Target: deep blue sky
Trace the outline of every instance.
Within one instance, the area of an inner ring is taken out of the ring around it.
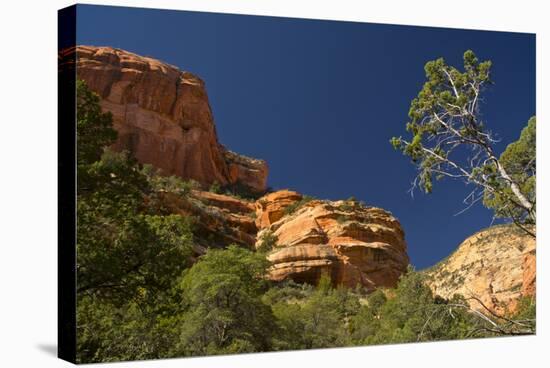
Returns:
[[[81,44],[116,47],[162,60],[199,75],[206,83],[220,141],[230,149],[249,156],[265,159],[270,166],[269,185],[275,189],[289,188],[321,198],[340,199],[353,196],[370,204],[390,210],[401,222],[405,230],[411,262],[419,269],[432,265],[452,252],[465,237],[491,224],[491,213],[480,205],[459,216],[453,216],[463,208],[462,199],[468,190],[461,182],[440,181],[430,196],[417,191],[413,199],[407,191],[416,172],[408,159],[392,149],[388,141],[392,135],[405,135],[408,107],[424,82],[424,63],[443,56],[450,65],[461,66],[463,51],[473,49],[480,59],[492,59],[495,85],[487,92],[482,110],[488,126],[502,138],[498,151],[518,137],[521,129],[535,112],[535,35],[525,34],[281,18],[112,7],[78,6],[77,42]]]

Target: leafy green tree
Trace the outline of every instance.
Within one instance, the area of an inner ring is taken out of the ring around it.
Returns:
[[[140,288],[149,287],[152,291],[168,288],[169,281],[180,273],[191,253],[191,236],[190,220],[177,215],[163,217],[148,213],[143,198],[151,190],[146,178],[140,171],[136,161],[124,153],[116,153],[106,149],[98,161],[81,165],[77,205],[77,263],[78,293],[96,293],[106,296],[120,296],[123,300],[135,296]],[[84,100],[88,105],[81,106],[85,110],[95,112],[86,115],[88,125],[93,125],[92,117],[99,119],[103,129],[109,130],[109,126],[104,120],[105,115],[96,112],[99,108],[97,99],[85,89],[83,84],[79,84],[89,98]],[[91,136],[85,138],[90,147],[95,147],[98,153],[102,151],[99,144],[105,142],[100,134],[96,143]]]
[[[94,296],[87,295],[79,297],[77,306],[79,319],[77,326],[78,344],[78,363],[112,362],[123,360],[156,359],[169,357],[168,349],[177,339],[178,335],[170,316],[166,316],[166,303],[162,309],[153,306],[145,305],[133,301],[129,301],[121,306],[116,306],[105,302]],[[177,308],[169,312],[171,316],[177,316]]]
[[[533,296],[524,296],[519,299],[517,310],[509,316],[512,321],[514,321],[515,326],[520,332],[524,331],[528,333],[536,333],[536,298]]]
[[[112,299],[126,300],[139,297],[150,297],[150,295],[170,288],[172,282],[188,264],[191,253],[191,241],[192,237],[189,222],[179,215],[161,216],[139,214],[120,221],[99,215],[89,210],[79,216],[79,227],[77,251],[78,255],[77,275],[78,279],[77,293],[92,293]]]
[[[501,155],[499,161],[514,181],[518,186],[520,190],[535,207],[536,199],[536,117],[532,117],[522,131],[519,139],[509,145]],[[498,190],[490,191],[485,191],[483,200],[485,205],[495,211],[495,216],[502,218],[510,218],[518,224],[530,223],[534,223],[534,218],[530,217],[528,212],[525,208],[515,205],[513,194],[509,185],[502,178],[495,174],[498,170],[493,163],[485,169],[493,173],[492,184]]]
[[[118,215],[126,216],[136,213],[143,208],[143,204],[144,196],[151,192],[151,188],[145,176],[141,174],[136,161],[125,152],[117,153],[107,148],[103,153],[100,160],[90,164],[81,165],[79,174],[77,192],[79,203],[83,201],[101,211],[110,211],[107,215],[114,216]]]
[[[271,251],[276,246],[278,239],[278,238],[272,231],[268,230],[265,230],[260,237],[260,243],[256,250],[259,252],[266,253]]]
[[[222,189],[220,184],[218,181],[214,181],[209,188],[209,191],[216,194],[220,194],[222,193]]]
[[[352,340],[355,345],[365,345],[368,341],[367,339],[377,334],[380,329],[380,308],[386,303],[387,299],[383,291],[379,289],[370,294],[367,300],[368,304],[369,305],[361,307],[356,315],[352,318],[350,323]]]
[[[279,350],[322,348],[351,345],[351,341],[348,326],[348,320],[359,310],[359,302],[357,297],[348,290],[343,288],[333,289],[329,278],[323,275],[315,291],[304,299],[291,301],[280,300],[272,305],[273,310],[279,325],[279,332],[274,347]]]
[[[199,183],[191,179],[186,181],[176,176],[164,176],[150,164],[144,164],[141,171],[146,177],[153,192],[167,192],[174,193],[181,196],[186,196],[190,194],[192,190],[198,189],[200,187]]]
[[[126,216],[107,206],[106,214],[101,212],[102,207],[90,207],[85,198],[79,201],[77,260],[77,308],[78,356],[79,362],[93,362],[144,359],[167,357],[167,347],[174,345],[178,335],[174,332],[171,320],[181,312],[181,301],[174,289],[183,270],[189,266],[192,236],[190,220],[177,215],[163,216],[139,213]]]
[[[93,94],[81,80],[78,85],[77,128],[78,141],[77,241],[77,347],[79,362],[96,362],[159,357],[168,352],[163,346],[173,345],[175,336],[169,316],[178,315],[180,302],[178,293],[173,292],[182,272],[190,263],[192,240],[191,219],[177,215],[162,216],[149,207],[145,199],[153,189],[135,160],[126,153],[115,153],[104,147],[112,142],[115,136],[110,115],[101,113],[98,96]]]
[[[426,63],[425,68],[427,80],[416,98],[412,100],[406,129],[412,136],[410,140],[399,137],[392,137],[391,144],[410,158],[419,171],[413,183],[413,187],[420,186],[429,194],[433,188],[433,179],[439,180],[445,177],[462,180],[468,184],[473,184],[475,188],[465,200],[470,206],[484,198],[484,193],[504,198],[518,210],[525,212],[534,222],[535,218],[535,207],[532,199],[522,190],[521,185],[495,153],[494,146],[496,141],[486,127],[480,113],[480,102],[485,88],[492,83],[490,79],[491,61],[480,62],[473,52],[469,50],[464,53],[464,67],[463,71],[449,65],[442,58]]]
[[[191,268],[186,273],[181,282],[181,288],[186,311],[181,320],[179,341],[174,350],[174,355],[196,355],[234,353],[271,350],[271,335],[275,328],[273,315],[269,306],[262,302],[261,297],[268,287],[268,282],[264,277],[269,264],[263,255],[232,245],[225,250],[211,249]]]
[[[98,95],[89,89],[85,82],[81,80],[77,80],[77,165],[94,163],[99,160],[103,151],[103,148],[113,143],[117,137],[117,133],[112,126],[112,114],[109,112],[102,113],[99,102],[100,100]]]
[[[426,284],[424,275],[409,269],[408,273],[402,276],[396,289],[389,292],[390,296],[386,297],[383,292],[377,291],[369,296],[367,305],[362,308],[352,320],[352,334],[354,343],[359,345],[396,343],[443,340],[465,338],[475,328],[477,321],[474,316],[470,314],[467,305],[462,299],[458,298],[448,301],[433,296],[431,291]]]

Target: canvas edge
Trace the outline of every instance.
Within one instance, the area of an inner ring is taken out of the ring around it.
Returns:
[[[77,6],[74,5],[58,10],[58,133],[58,232],[58,357],[72,363],[76,363],[76,160],[75,156],[76,152],[76,75],[75,60],[67,60],[76,57],[74,53],[65,56],[61,51],[76,46],[76,22]]]

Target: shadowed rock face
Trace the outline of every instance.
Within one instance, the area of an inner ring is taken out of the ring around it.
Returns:
[[[106,47],[76,46],[78,78],[85,80],[89,87],[101,96],[101,105],[104,111],[110,111],[114,118],[114,126],[118,133],[118,139],[112,147],[116,150],[129,150],[139,162],[151,164],[160,169],[163,174],[180,176],[185,179],[193,179],[206,186],[215,182],[224,185],[240,183],[258,192],[265,191],[268,171],[265,161],[245,157],[227,150],[218,141],[213,118],[204,82],[195,75],[154,59],[137,55],[123,50]]]
[[[233,243],[252,250],[256,241],[257,228],[254,221],[254,203],[241,200],[230,196],[197,190],[193,190],[189,195],[183,196],[168,192],[158,194],[164,210],[171,213],[194,217],[194,240],[195,252],[197,256],[204,254],[207,248],[224,248]]]
[[[302,198],[296,192],[282,191],[269,194],[257,201],[256,223],[261,230],[256,239],[261,239],[263,233],[270,230],[277,238],[277,244],[268,257],[273,264],[269,275],[274,281],[290,278],[295,281],[316,284],[323,273],[330,276],[334,284],[350,287],[361,285],[371,289],[379,287],[394,287],[409,263],[403,231],[398,221],[388,212],[378,208],[361,206],[356,203],[341,201],[336,202],[313,200],[303,205],[291,214],[285,214],[284,209]],[[259,240],[256,245],[261,245]]]
[[[459,294],[468,299],[472,297],[478,298],[486,307],[497,313],[512,312],[516,309],[518,299],[522,296],[531,296],[535,294],[536,271],[535,266],[535,239],[513,225],[497,225],[481,231],[471,236],[461,243],[454,253],[431,269],[426,271],[429,278],[428,283],[434,293],[444,298],[450,298],[455,294]],[[486,312],[482,305],[476,299],[469,299],[470,306],[475,309]]]

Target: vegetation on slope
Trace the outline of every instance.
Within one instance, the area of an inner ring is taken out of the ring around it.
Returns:
[[[78,155],[77,326],[77,359],[81,363],[280,350],[407,342],[530,333],[524,326],[534,319],[534,306],[528,303],[517,313],[523,324],[507,327],[510,321],[472,313],[458,296],[449,301],[434,297],[423,281],[423,276],[411,270],[401,278],[398,288],[388,293],[379,290],[368,296],[360,289],[333,288],[325,277],[316,288],[287,282],[276,284],[264,277],[269,264],[263,253],[269,249],[274,240],[266,236],[263,252],[254,252],[234,245],[223,249],[210,249],[193,264],[192,251],[194,222],[191,217],[166,213],[157,201],[159,192],[170,192],[180,196],[188,196],[193,185],[174,178],[161,178],[150,168],[143,168],[126,153],[115,153],[105,149],[116,137],[109,114],[101,113],[97,97],[80,81],[78,87]]]

